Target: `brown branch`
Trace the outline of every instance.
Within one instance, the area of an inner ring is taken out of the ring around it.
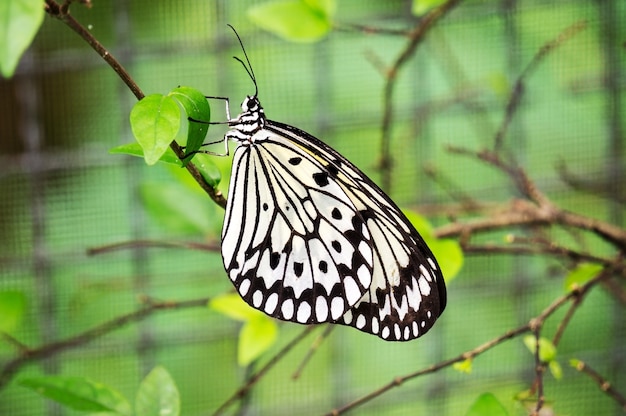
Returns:
[[[573,360],[574,368],[583,373],[587,375],[593,380],[595,381],[599,388],[616,401],[622,408],[622,410],[626,412],[626,397],[614,388],[610,381],[606,380],[601,374],[596,371],[583,361],[577,360]]]
[[[130,323],[140,321],[150,316],[157,311],[201,307],[206,307],[210,298],[200,298],[183,301],[161,301],[159,302],[149,301],[147,305],[133,312],[118,317],[71,337],[54,342],[46,344],[36,348],[28,348],[22,347],[18,356],[5,364],[0,370],[0,390],[10,382],[13,377],[22,367],[31,362],[51,357],[63,352],[82,346],[96,339],[121,328]]]
[[[132,240],[134,241],[121,242],[93,248],[87,250],[87,255],[97,255],[122,250],[132,249],[141,247],[148,248],[175,248],[195,250],[203,251],[216,252],[220,252],[220,246],[217,242],[207,243],[185,242],[156,241],[154,240]]]
[[[46,12],[53,17],[58,19],[63,22],[74,31],[93,48],[104,61],[107,62],[129,88],[139,101],[145,96],[142,91],[119,61],[82,25],[69,13],[69,3],[67,2],[62,5],[53,0],[45,0],[46,8]],[[205,192],[221,207],[225,208],[226,204],[226,200],[223,195],[218,189],[211,186],[206,182],[196,167],[191,162],[185,166],[191,175]],[[176,155],[181,161],[184,157],[184,152],[177,143],[173,141],[170,146]]]
[[[408,34],[409,38],[409,42],[397,57],[387,72],[383,95],[383,116],[381,128],[381,151],[380,168],[382,172],[381,184],[383,189],[390,193],[391,177],[391,157],[390,155],[391,129],[393,122],[393,97],[398,73],[402,67],[414,54],[418,46],[423,40],[428,32],[440,19],[461,2],[461,0],[450,0],[442,5],[432,10],[422,17],[416,27]]]

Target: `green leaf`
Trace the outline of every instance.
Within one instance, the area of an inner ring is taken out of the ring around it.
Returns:
[[[471,373],[472,369],[473,360],[471,359],[466,359],[466,360],[459,362],[454,363],[452,368],[462,373],[466,373],[467,374]]]
[[[437,239],[424,237],[425,242],[429,246],[440,266],[446,282],[448,283],[456,277],[461,269],[464,262],[464,255],[459,243],[457,241],[450,239]]]
[[[548,365],[551,373],[555,379],[559,380],[562,379],[562,368],[557,360],[551,360]]]
[[[23,292],[15,291],[2,291],[0,294],[0,332],[11,333],[16,329],[21,321],[25,311],[26,305],[26,297]]]
[[[141,383],[138,390],[135,404],[136,416],[176,416],[180,414],[180,396],[175,382],[165,368],[161,366],[157,366],[147,375]]]
[[[178,87],[168,94],[179,102],[186,112],[187,117],[197,120],[201,120],[207,123],[210,121],[210,107],[207,100],[201,92],[190,87]],[[185,155],[188,155],[200,149],[207,134],[209,124],[195,122],[189,121],[187,127],[187,137],[186,142]],[[188,157],[183,160],[183,164],[188,163],[193,157]]]
[[[557,350],[554,344],[549,340],[540,336],[539,341],[539,357],[540,361],[545,362],[550,362],[555,360],[557,354]],[[533,355],[536,353],[537,343],[536,337],[533,335],[528,335],[523,338],[523,342],[529,350]]]
[[[289,41],[306,42],[314,42],[324,37],[332,29],[332,19],[335,8],[335,0],[311,0],[307,1],[299,0],[279,0],[264,3],[249,9],[248,16],[252,22],[260,27]]]
[[[448,0],[413,0],[412,4],[412,8],[411,10],[412,14],[419,17],[424,15],[431,10],[444,4]]]
[[[154,94],[144,97],[141,101],[137,102],[131,111],[130,118],[131,128],[134,136],[143,149],[144,153],[144,159],[148,165],[152,165],[158,161],[168,148],[170,144],[176,137],[181,125],[181,112],[175,100],[171,97],[158,94]]]
[[[216,311],[221,313],[235,320],[246,322],[257,318],[266,316],[265,314],[251,307],[241,299],[239,295],[235,293],[228,293],[212,298],[209,303],[209,307]]]
[[[304,2],[307,6],[316,11],[320,14],[332,18],[336,11],[336,0],[304,0]]]
[[[3,23],[0,26],[0,71],[5,78],[10,78],[14,73],[18,63],[22,55],[32,42],[43,21],[44,15],[44,2],[40,0],[2,0],[0,3],[0,17]]]
[[[409,221],[422,236],[423,237],[432,237],[433,228],[430,222],[424,217],[418,213],[414,211],[410,210],[403,210],[403,212]]]
[[[112,388],[96,382],[80,377],[56,376],[42,376],[38,377],[26,378],[19,381],[20,385],[30,389],[44,397],[48,398],[74,410],[94,412],[113,412],[122,415],[131,415],[131,407],[126,398]]]
[[[210,186],[214,188],[218,186],[221,180],[221,173],[214,161],[215,156],[207,154],[196,154],[193,159],[194,159],[194,164],[204,179]]]
[[[508,416],[508,413],[505,408],[492,393],[485,393],[480,396],[477,399],[468,410],[465,416]]]
[[[566,276],[564,282],[564,287],[566,292],[569,292],[583,285],[598,275],[603,269],[601,265],[589,263],[581,263]]]
[[[263,314],[251,319],[243,325],[240,334],[238,349],[238,364],[241,366],[247,366],[269,349],[276,341],[278,330],[276,323],[267,316]]]
[[[238,347],[238,363],[242,366],[246,366],[255,360],[274,344],[278,333],[278,328],[275,321],[262,312],[251,307],[243,301],[239,295],[235,293],[227,293],[214,298],[209,303],[209,307],[235,320],[244,322],[240,332]]]
[[[446,282],[452,281],[457,275],[461,269],[464,261],[464,255],[459,243],[451,239],[438,239],[432,235],[433,231],[433,227],[427,219],[414,211],[404,210],[403,212],[407,218],[420,234],[433,253],[441,268]]]
[[[176,234],[201,235],[209,234],[213,230],[212,223],[213,213],[209,206],[210,202],[205,195],[193,192],[176,184],[145,183],[140,186],[140,194],[144,207],[151,218],[165,228]]]
[[[144,153],[143,149],[138,142],[131,143],[120,145],[110,149],[109,152],[111,154],[125,154],[138,157],[144,158]],[[169,164],[175,165],[181,168],[183,165],[179,158],[175,154],[172,149],[168,147],[164,154],[159,158],[159,162],[163,162]]]

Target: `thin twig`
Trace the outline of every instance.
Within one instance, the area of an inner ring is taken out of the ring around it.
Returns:
[[[208,243],[186,242],[156,241],[157,240],[132,240],[134,241],[123,242],[106,245],[88,249],[87,252],[88,255],[98,255],[115,251],[131,249],[142,247],[147,248],[175,248],[195,250],[203,251],[218,252],[220,251],[220,246],[217,242]]]
[[[502,150],[504,137],[520,103],[525,90],[524,85],[527,79],[536,69],[544,58],[552,51],[586,27],[586,21],[579,21],[570,26],[563,31],[555,38],[543,45],[524,69],[513,86],[511,95],[506,107],[504,118],[497,133],[494,138],[494,151],[499,154]]]
[[[122,328],[130,323],[141,321],[158,311],[165,310],[205,307],[210,299],[208,298],[201,298],[192,300],[178,301],[165,301],[157,302],[151,301],[145,306],[133,312],[118,317],[71,337],[47,344],[36,348],[22,349],[17,357],[7,362],[0,370],[0,390],[10,382],[13,377],[22,367],[31,362],[54,356],[58,354],[84,345],[111,332]]]
[[[300,364],[292,375],[292,379],[295,380],[299,378],[303,370],[310,360],[318,350],[322,344],[328,337],[337,326],[330,324],[332,325],[326,325],[323,332],[316,338],[303,358]]]
[[[418,24],[409,34],[409,41],[405,47],[397,57],[389,69],[386,77],[383,95],[383,117],[381,125],[381,151],[380,168],[382,172],[381,184],[383,189],[390,193],[391,177],[391,158],[390,154],[391,144],[391,128],[393,124],[393,101],[394,91],[398,74],[403,65],[413,56],[418,46],[423,40],[430,29],[444,16],[463,0],[450,0],[442,5],[432,10],[421,19]]]
[[[254,374],[217,409],[213,414],[214,415],[222,414],[225,410],[238,400],[246,396],[252,387],[265,375],[298,344],[311,332],[318,327],[314,325],[309,325],[298,335],[277,353],[258,371]]]
[[[53,0],[45,0],[46,6],[46,10],[51,16],[60,20],[73,30],[97,52],[103,60],[108,63],[128,87],[139,101],[145,96],[142,91],[119,61],[82,25],[69,13],[69,3],[66,3],[62,6]],[[185,166],[191,175],[201,187],[217,204],[223,208],[226,206],[226,200],[221,192],[208,184],[193,163],[189,163]],[[184,153],[180,146],[174,141],[169,145],[180,160],[184,159]]]
[[[544,322],[565,304],[569,301],[585,293],[607,276],[606,274],[601,274],[582,285],[579,291],[575,293],[571,292],[556,299],[538,315],[530,320],[525,324],[519,327],[512,329],[501,335],[455,357],[427,367],[423,369],[403,376],[399,376],[395,378],[389,383],[343,406],[339,408],[334,409],[326,414],[328,416],[338,416],[374,399],[388,391],[403,384],[406,381],[447,368],[458,362],[462,362],[469,359],[473,359],[507,340],[514,338],[520,335],[531,331],[539,324]]]
[[[586,363],[579,360],[574,360],[574,367],[579,371],[587,375],[596,382],[600,389],[606,393],[618,403],[619,403],[622,408],[622,410],[626,412],[626,397],[614,388],[610,381],[606,379],[599,373],[592,368]]]

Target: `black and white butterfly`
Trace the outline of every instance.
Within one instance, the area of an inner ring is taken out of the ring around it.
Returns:
[[[254,82],[256,93],[246,98],[237,117],[231,119],[225,98],[229,130],[223,139],[238,142],[234,155],[223,230],[221,249],[225,270],[241,297],[251,306],[275,318],[302,324],[333,323],[348,325],[390,341],[407,341],[421,336],[431,328],[446,306],[446,288],[439,265],[425,242],[394,202],[362,172],[338,152],[311,135],[297,128],[267,119],[259,100],[256,79],[245,50],[241,44],[248,65],[238,58]]]

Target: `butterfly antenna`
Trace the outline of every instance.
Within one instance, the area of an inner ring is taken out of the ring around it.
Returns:
[[[253,82],[255,86],[255,96],[258,96],[258,87],[255,75],[253,71],[252,66],[249,59],[241,39],[237,32],[233,26],[229,24],[227,24],[233,31],[237,38],[239,42],[245,58],[247,64],[241,59],[239,57],[233,56],[234,59],[241,63],[244,68]]]

